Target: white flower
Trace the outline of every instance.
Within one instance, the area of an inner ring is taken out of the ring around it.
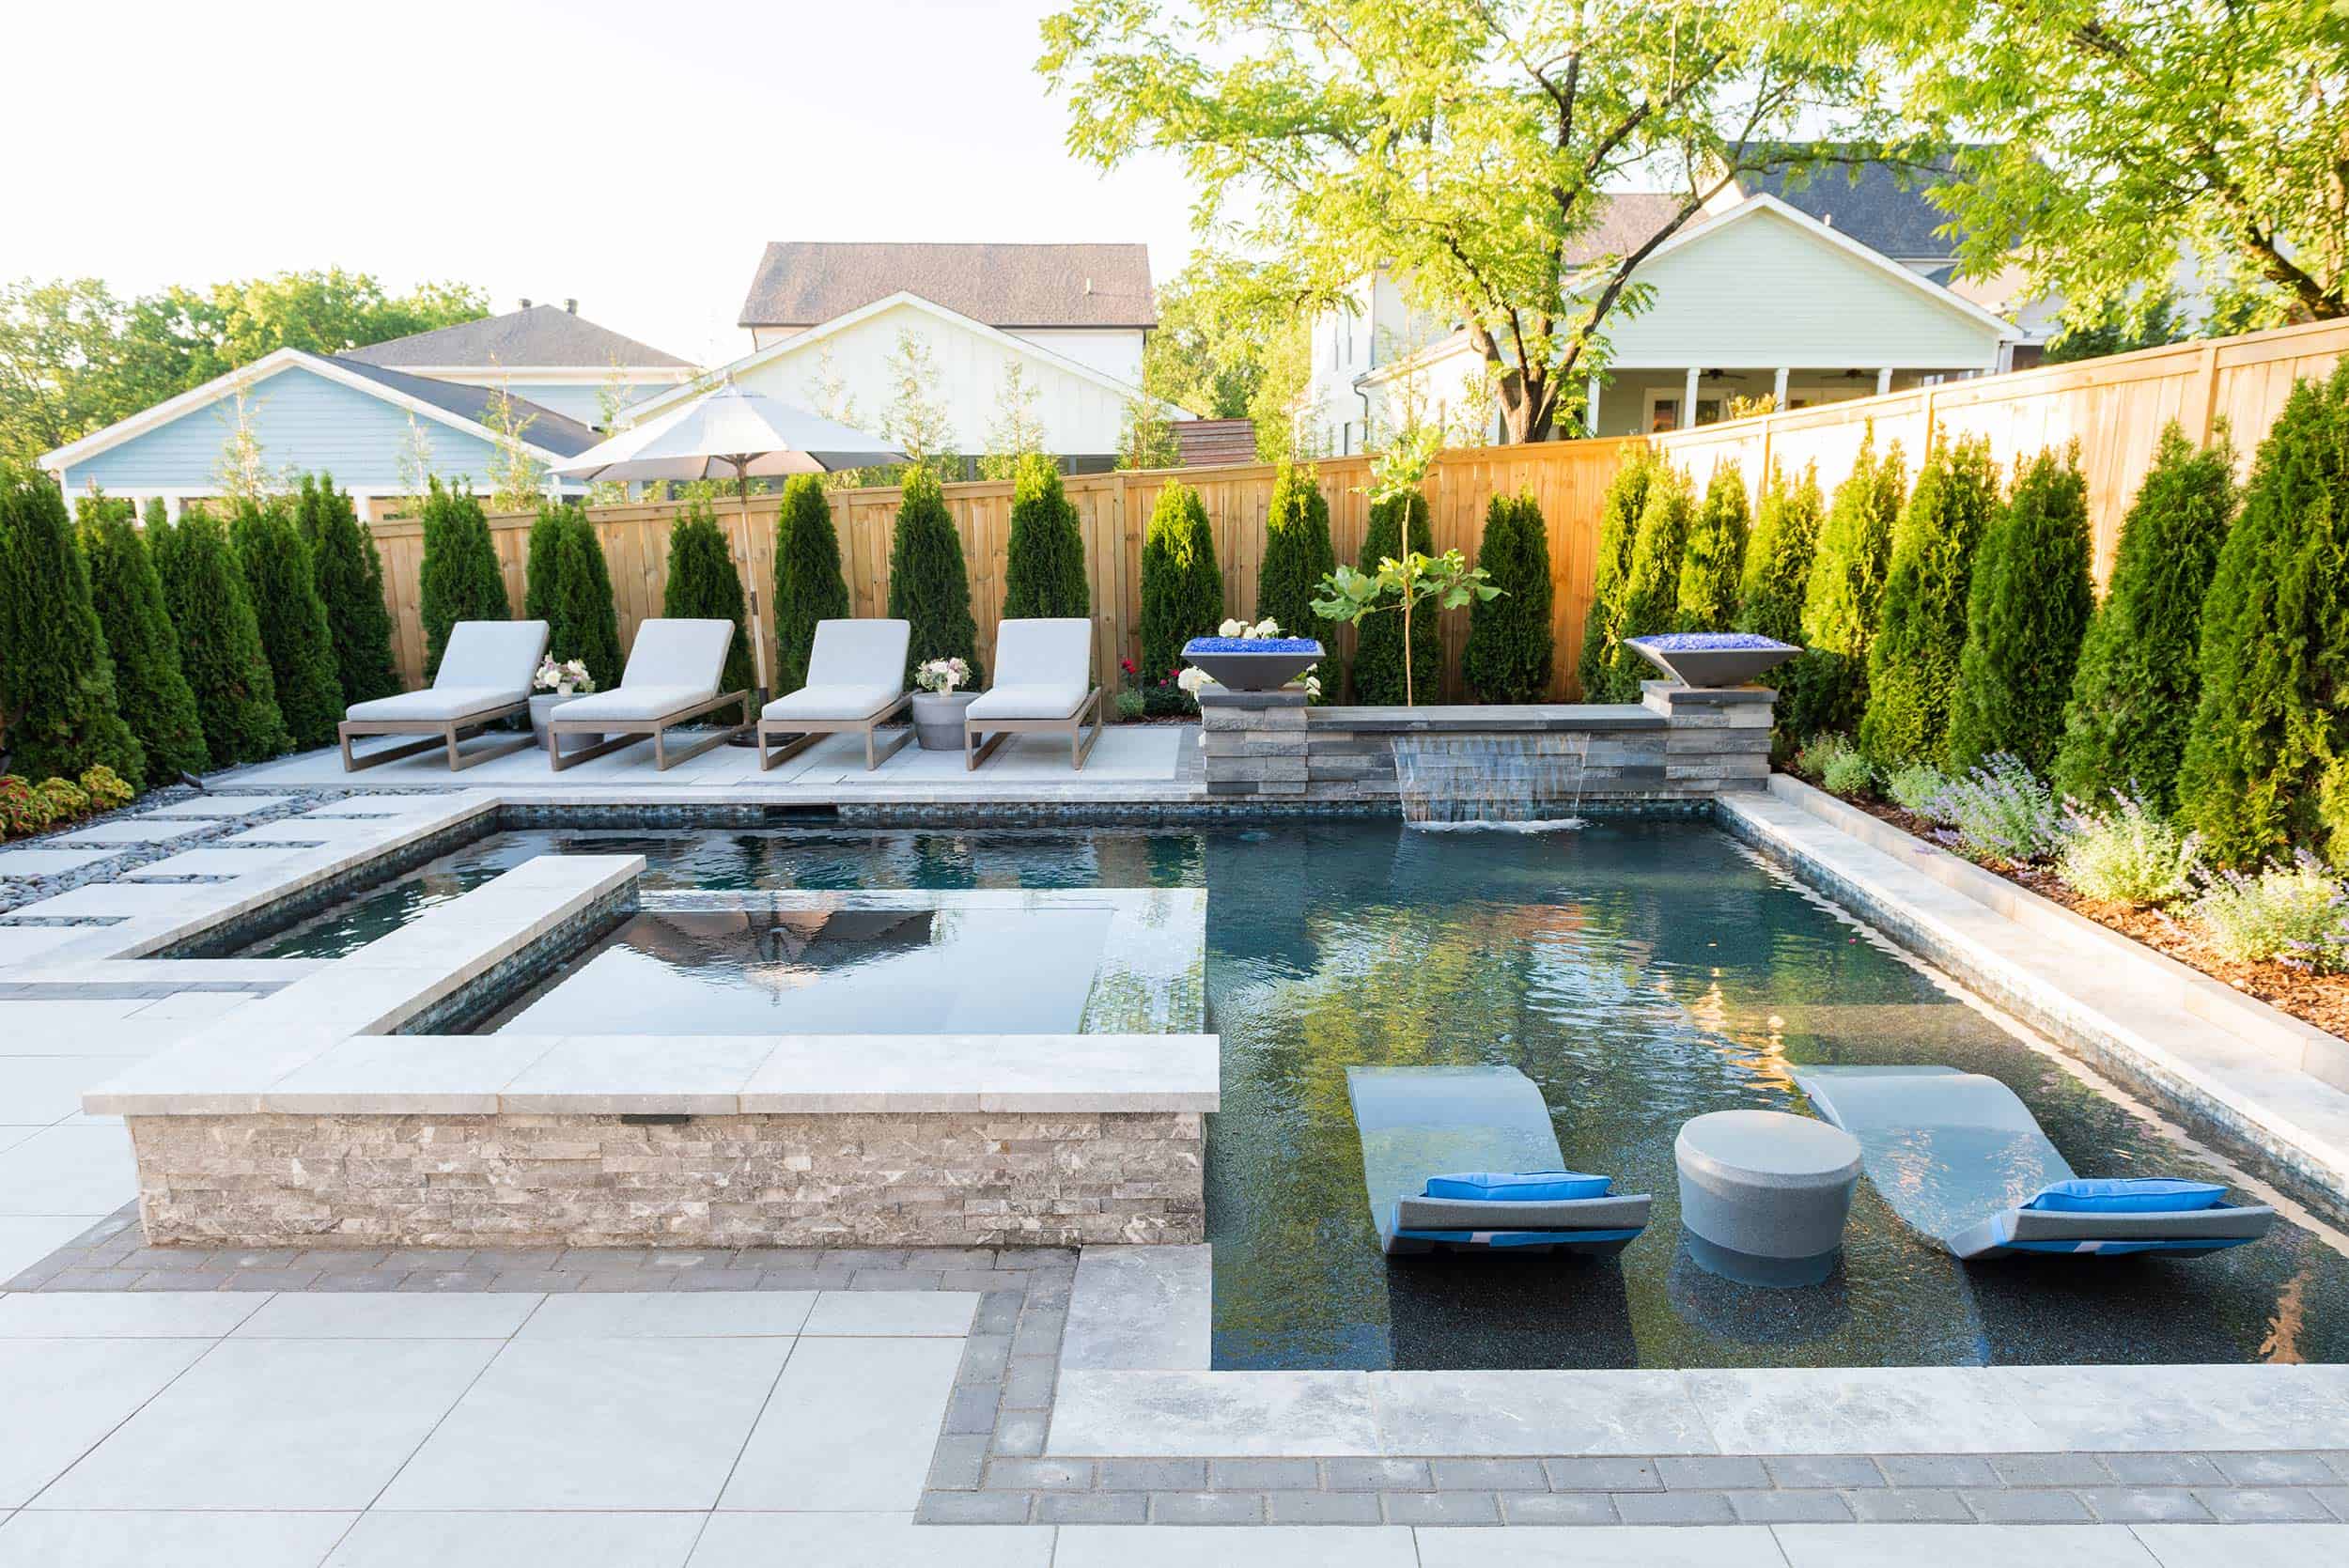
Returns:
[[[1247,623],[1237,619],[1225,619],[1219,628],[1219,635],[1223,638],[1234,639],[1249,637],[1253,634]]]
[[[970,679],[971,673],[967,662],[958,657],[928,660],[917,667],[916,683],[925,691],[941,694],[950,693]]]
[[[1268,617],[1253,628],[1242,633],[1245,637],[1255,640],[1277,639],[1282,634],[1275,619]]]
[[[1194,666],[1187,666],[1178,675],[1177,683],[1181,690],[1195,698],[1204,687],[1218,684],[1206,671]]]

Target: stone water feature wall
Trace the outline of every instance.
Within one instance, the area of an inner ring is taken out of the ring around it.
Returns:
[[[1580,767],[1559,769],[1564,777],[1579,780],[1582,800],[1664,801],[1704,799],[1727,791],[1761,791],[1766,786],[1774,691],[1763,685],[1706,690],[1660,680],[1644,682],[1641,704],[1442,706],[1411,707],[1310,706],[1300,687],[1252,693],[1211,687],[1200,692],[1207,793],[1211,797],[1334,802],[1393,800],[1399,796],[1392,740],[1397,737],[1527,737],[1535,751],[1580,755]],[[1472,748],[1463,748],[1463,766],[1473,766]]]

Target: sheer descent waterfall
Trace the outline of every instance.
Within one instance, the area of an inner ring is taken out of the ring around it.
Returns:
[[[1398,792],[1408,825],[1427,829],[1501,828],[1523,832],[1581,827],[1579,807],[1586,771],[1590,737],[1587,732],[1504,734],[1404,734],[1392,737]]]

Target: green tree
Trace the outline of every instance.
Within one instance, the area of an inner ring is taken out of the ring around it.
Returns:
[[[1316,586],[1336,566],[1327,499],[1313,469],[1283,465],[1276,475],[1268,508],[1266,545],[1258,574],[1257,620],[1273,619],[1286,636],[1316,636],[1316,622],[1311,608]]]
[[[1486,572],[1498,596],[1470,601],[1470,624],[1463,654],[1463,673],[1468,685],[1483,702],[1532,704],[1546,699],[1554,658],[1554,633],[1550,623],[1553,597],[1547,524],[1531,491],[1513,497],[1495,495],[1489,502],[1477,565]]]
[[[1977,550],[1999,507],[1998,475],[1985,441],[1971,438],[1936,443],[1895,528],[1892,553],[1881,601],[1879,630],[1869,647],[1866,706],[1858,734],[1861,750],[1879,764],[1938,759],[1944,754],[1967,624],[1969,590]]]
[[[325,607],[317,591],[309,551],[284,500],[242,503],[229,530],[269,661],[280,712],[298,749],[334,744],[344,708]]]
[[[941,479],[959,476],[960,463],[956,452],[952,413],[938,387],[938,376],[928,337],[910,329],[901,329],[886,365],[890,396],[882,415],[881,431],[916,465],[930,467]]]
[[[276,705],[273,678],[243,576],[225,526],[199,507],[148,539],[179,644],[183,671],[194,695],[210,760],[215,768],[265,760],[289,751],[294,744]]]
[[[757,685],[752,650],[744,627],[745,599],[741,583],[725,534],[708,500],[694,500],[684,507],[671,528],[662,613],[665,617],[725,620],[733,625],[733,633],[721,679],[720,691],[753,691]]]
[[[1634,638],[1670,631],[1675,623],[1685,549],[1696,508],[1689,476],[1667,465],[1661,465],[1649,481],[1620,593],[1620,609],[1613,620],[1613,651],[1597,701],[1617,703],[1640,701],[1642,681],[1658,674],[1627,643]]]
[[[2202,611],[2200,698],[2179,775],[2180,812],[2203,838],[2204,852],[2220,864],[2248,865],[2298,846],[2321,847],[2336,863],[2349,865],[2349,362],[2326,378],[2298,380],[2257,455],[2239,516],[2228,536]]]
[[[419,612],[426,639],[425,680],[428,685],[436,676],[450,631],[459,621],[511,619],[503,571],[482,507],[468,485],[445,488],[436,477],[429,480],[421,522],[423,545],[419,572]]]
[[[135,787],[145,778],[145,758],[140,744],[118,712],[115,669],[92,595],[88,573],[57,485],[39,475],[0,489],[0,723],[17,772],[38,781],[53,776],[76,778],[89,767],[107,766]]]
[[[182,669],[178,635],[168,613],[161,580],[127,502],[93,495],[80,503],[78,520],[81,549],[87,564],[92,599],[114,666],[117,709],[145,753],[148,780],[162,784],[181,772],[201,774],[209,768],[204,737],[194,696]],[[164,527],[162,502],[150,502],[149,530]]]
[[[551,618],[551,646],[562,660],[577,659],[584,663],[598,690],[610,690],[619,682],[625,664],[609,570],[595,523],[583,508],[565,506],[566,525],[558,544],[556,565],[558,588],[554,613]]]
[[[2110,300],[2094,311],[2066,312],[2061,329],[2047,343],[2042,354],[2042,364],[2071,363],[2167,345],[2190,336],[2189,324],[2178,308],[2173,291],[2165,287]]]
[[[548,472],[527,440],[527,432],[537,417],[536,411],[524,413],[504,386],[494,389],[484,405],[480,422],[491,430],[494,454],[490,463],[490,508],[503,514],[529,511],[539,505],[547,487]]]
[[[2234,510],[2233,453],[2224,442],[2198,450],[2174,422],[2167,429],[2123,522],[2106,598],[2089,625],[2065,715],[2065,732],[2052,781],[2064,794],[2089,801],[2123,790],[2165,816],[2175,807],[2177,774],[2201,691],[2199,655],[2202,608]]]
[[[1417,551],[1381,561],[1376,573],[1366,574],[1341,567],[1323,583],[1315,605],[1316,615],[1354,623],[1359,632],[1380,611],[1395,611],[1403,657],[1397,660],[1407,673],[1402,703],[1411,706],[1422,690],[1415,681],[1422,644],[1438,640],[1437,629],[1423,618],[1415,634],[1413,618],[1423,604],[1431,611],[1455,610],[1497,598],[1502,590],[1488,583],[1486,569],[1469,566],[1462,551],[1453,548],[1435,559]],[[1391,502],[1405,502],[1408,497],[1393,496]]]
[[[1091,607],[1082,534],[1075,505],[1067,498],[1055,462],[1040,454],[1031,454],[1018,463],[1008,535],[1003,616],[1007,618],[1086,616]]]
[[[1602,502],[1592,591],[1576,673],[1577,691],[1584,702],[1602,702],[1609,671],[1616,660],[1616,635],[1636,534],[1645,507],[1649,487],[1661,464],[1642,448],[1626,458],[1610,483]]]
[[[541,502],[526,541],[522,618],[548,621],[552,632],[554,629],[560,598],[559,557],[561,542],[569,525],[571,508],[561,504]],[[550,653],[560,660],[572,657],[551,641]]]
[[[1750,519],[1747,493],[1741,472],[1732,463],[1717,467],[1688,535],[1679,579],[1675,630],[1715,632],[1728,629],[1735,614]]]
[[[935,473],[921,467],[908,473],[894,527],[891,560],[889,615],[910,623],[906,680],[910,685],[919,664],[934,660],[962,658],[972,669],[970,688],[977,691],[984,683],[962,544]]]
[[[782,491],[776,524],[773,598],[778,650],[777,691],[796,691],[805,685],[818,621],[849,617],[852,601],[843,573],[836,528],[823,480],[816,474],[792,475]]]
[[[1819,734],[1855,732],[1866,708],[1868,656],[1878,628],[1883,589],[1890,570],[1896,523],[1904,505],[1906,474],[1898,442],[1877,456],[1871,434],[1863,441],[1848,475],[1836,489],[1803,594],[1799,639],[1807,651],[1792,663],[1799,667],[1788,686],[1781,728],[1798,742]]]
[[[335,489],[330,475],[305,476],[295,501],[302,535],[310,551],[317,591],[325,607],[344,701],[353,705],[397,693],[402,688],[392,647],[393,625],[385,593],[381,558],[369,530],[360,523],[351,496]]]
[[[1311,376],[1311,312],[1299,308],[1301,290],[1288,268],[1226,255],[1202,253],[1154,293],[1158,322],[1144,347],[1142,383],[1146,394],[1204,418],[1253,420],[1258,460],[1281,464],[1298,459],[1292,431],[1297,407]]]
[[[1025,458],[1045,453],[1050,435],[1035,407],[1042,390],[1027,380],[1024,364],[1017,359],[1005,363],[995,403],[995,413],[986,435],[987,449],[977,464],[983,480],[1015,479]]]
[[[1173,422],[1159,407],[1146,398],[1128,398],[1121,414],[1121,428],[1115,467],[1122,471],[1162,470],[1181,467],[1181,451]]]
[[[1407,674],[1402,617],[1398,615],[1375,615],[1356,622],[1356,649],[1350,668],[1351,700],[1363,705],[1394,706],[1405,703],[1408,691],[1437,695],[1441,691],[1442,657],[1440,639],[1433,626],[1421,629],[1410,644],[1411,662]],[[1373,499],[1356,570],[1364,578],[1378,579],[1382,561],[1433,555],[1432,523],[1426,500],[1421,490],[1413,489]]]
[[[2055,758],[2083,636],[2094,606],[2086,485],[2075,446],[2062,459],[2045,450],[2016,475],[2007,504],[1997,512],[1980,547],[1969,588],[1967,634],[1950,718],[1949,758],[1953,768],[1971,768],[1997,753],[2011,753],[2043,777]]]
[[[1738,591],[1738,610],[1732,628],[1800,646],[1802,611],[1815,557],[1825,507],[1814,467],[1808,464],[1797,479],[1774,464],[1766,481],[1747,549]],[[1792,724],[1797,701],[1795,691],[1807,673],[1803,655],[1759,677],[1779,690],[1774,743],[1781,755],[1789,755],[1801,737]]]
[[[1143,679],[1162,682],[1179,670],[1183,645],[1192,637],[1214,635],[1225,617],[1223,585],[1210,521],[1198,491],[1172,479],[1159,492],[1145,535],[1141,562],[1141,650]]]

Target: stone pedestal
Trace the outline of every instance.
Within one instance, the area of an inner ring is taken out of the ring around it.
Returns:
[[[1309,791],[1307,717],[1309,701],[1302,686],[1293,684],[1276,691],[1250,692],[1209,686],[1199,693],[1209,796],[1304,799]]]

